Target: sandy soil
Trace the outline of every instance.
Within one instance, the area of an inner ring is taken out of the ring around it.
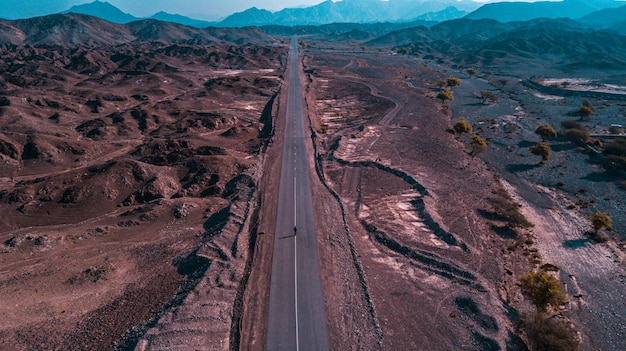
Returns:
[[[552,159],[544,165],[537,163],[537,157],[529,153],[527,148],[541,139],[532,133],[538,125],[548,123],[557,128],[563,120],[580,118],[571,115],[585,98],[547,95],[519,84],[519,79],[498,76],[496,80],[508,80],[507,85],[493,84],[494,80],[472,79],[458,72],[463,81],[457,92],[458,101],[453,104],[455,116],[467,116],[481,135],[491,140],[489,151],[480,156],[508,182],[512,193],[517,193],[527,215],[535,224],[534,235],[539,253],[543,260],[561,267],[560,276],[570,296],[569,313],[582,335],[584,349],[621,350],[625,345],[619,336],[626,327],[623,311],[624,300],[620,291],[624,290],[625,262],[624,245],[625,221],[623,207],[624,191],[618,183],[624,179],[619,175],[605,170],[596,159],[582,148],[561,140],[549,141],[553,151]],[[624,99],[613,95],[607,100],[605,95],[587,97],[597,109],[590,122],[582,122],[597,139],[607,134],[607,127],[619,120],[623,112]],[[614,231],[610,234],[611,240],[605,244],[596,244],[587,233],[592,230],[588,217],[595,211],[607,212],[613,219]],[[488,106],[472,103],[472,94],[481,89],[490,89],[500,96],[499,102]]]
[[[542,120],[525,118],[526,114],[537,113],[527,90],[521,89],[517,96],[507,90],[497,105],[478,104],[474,92],[481,89],[496,90],[487,81],[457,74],[463,79],[449,115],[441,112],[441,104],[432,98],[447,75],[412,59],[362,53],[341,54],[338,50],[308,49],[305,64],[310,80],[309,106],[318,141],[322,176],[343,208],[346,229],[338,221],[331,236],[322,239],[323,257],[334,263],[340,257],[352,263],[361,276],[358,282],[349,283],[350,274],[338,268],[326,271],[327,286],[352,286],[354,291],[362,290],[362,296],[370,307],[369,324],[341,318],[348,300],[329,296],[329,311],[339,311],[337,316],[330,315],[331,330],[337,330],[336,339],[350,340],[341,346],[350,349],[370,349],[377,335],[379,349],[480,349],[485,350],[526,349],[517,329],[520,315],[531,310],[516,286],[518,276],[544,263],[552,263],[561,268],[560,277],[566,288],[570,302],[564,311],[581,331],[584,349],[621,350],[624,342],[617,337],[623,328],[624,316],[613,311],[623,305],[623,258],[616,244],[600,245],[589,243],[584,234],[590,228],[584,212],[564,209],[573,201],[563,190],[543,186],[551,173],[537,172],[538,167],[518,167],[532,157],[522,149],[525,140],[537,140],[532,131]],[[518,248],[518,235],[495,230],[500,226],[481,214],[488,210],[492,189],[504,186],[522,205],[523,212],[536,226],[527,233],[532,239]],[[481,135],[488,137],[492,144],[480,159],[470,157],[467,139],[457,138],[447,131],[458,116],[467,116]],[[564,147],[566,170],[578,171],[579,162],[585,165],[587,156],[578,156],[572,148]],[[501,127],[496,135],[487,128],[493,118]],[[543,182],[511,169],[539,173]],[[336,253],[340,239],[354,245],[341,248],[345,253]],[[560,110],[573,109],[581,102],[573,101]],[[515,133],[506,133],[505,124],[513,124]],[[360,330],[369,330],[370,346],[364,343],[366,333]],[[507,145],[515,146],[514,157]],[[330,206],[320,202],[320,210]],[[357,330],[354,336],[345,330]]]
[[[121,349],[152,349],[183,342],[200,329],[205,335],[196,345],[230,347],[233,321],[238,315],[250,247],[251,220],[256,207],[256,182],[261,178],[262,147],[271,133],[273,97],[280,88],[283,50],[279,47],[257,47],[247,45],[210,48],[190,45],[155,46],[131,45],[108,49],[75,49],[71,58],[60,48],[2,48],[1,95],[9,100],[0,107],[0,294],[4,303],[0,306],[0,349],[100,350]],[[219,67],[208,63],[218,59]]]
[[[310,113],[315,126],[327,132],[318,134],[321,159],[320,167],[327,185],[340,201],[346,228],[336,223],[335,230],[322,239],[322,257],[336,262],[341,256],[345,266],[352,265],[350,271],[331,263],[324,276],[327,285],[333,292],[340,286],[360,293],[369,311],[365,320],[344,319],[349,299],[338,294],[329,297],[327,311],[338,311],[329,317],[336,339],[347,340],[340,346],[349,349],[429,349],[438,350],[461,349],[498,349],[499,345],[518,344],[515,324],[511,312],[522,303],[515,284],[516,276],[531,267],[528,259],[519,253],[512,253],[506,250],[511,241],[497,235],[476,210],[489,206],[486,200],[497,183],[483,163],[470,157],[459,142],[447,130],[450,126],[449,117],[441,113],[439,104],[425,95],[441,76],[433,70],[417,70],[406,60],[374,55],[343,55],[320,51],[308,51],[304,69],[310,70]],[[425,85],[417,92],[397,78],[408,74],[421,77]],[[466,187],[468,176],[476,186]],[[358,281],[351,277],[354,271],[360,274]],[[351,109],[335,109],[349,104]],[[320,210],[330,205],[320,202]]]

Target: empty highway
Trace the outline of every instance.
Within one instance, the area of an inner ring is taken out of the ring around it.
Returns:
[[[267,339],[267,350],[276,351],[329,350],[328,332],[321,285],[315,222],[312,204],[312,196],[310,184],[310,173],[306,143],[310,140],[306,136],[304,124],[303,101],[300,82],[300,70],[297,41],[293,38],[289,66],[289,74],[283,156],[281,169],[278,205],[272,264]]]

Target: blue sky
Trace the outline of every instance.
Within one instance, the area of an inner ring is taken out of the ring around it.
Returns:
[[[138,17],[146,17],[160,11],[185,15],[197,18],[215,20],[230,14],[244,10],[254,6],[258,8],[274,11],[289,7],[309,6],[321,3],[324,0],[106,0],[122,10]],[[30,17],[56,13],[69,9],[73,5],[92,2],[94,0],[0,0],[0,18]],[[474,1],[483,3],[495,0],[462,0],[466,2]],[[536,0],[516,0],[520,1],[538,1]]]

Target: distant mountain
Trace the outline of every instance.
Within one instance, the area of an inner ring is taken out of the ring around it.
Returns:
[[[546,1],[530,3],[526,2],[499,2],[486,4],[465,17],[469,19],[493,19],[501,22],[520,21],[525,21],[538,18],[565,18],[577,19],[601,9],[618,7],[624,3],[613,0],[564,0],[559,2]]]
[[[63,14],[72,13],[89,15],[103,19],[113,23],[125,24],[143,19],[123,12],[121,10],[107,2],[95,1],[94,2],[81,5],[74,6],[68,10],[62,12]],[[161,11],[150,17],[151,19],[155,19],[160,21],[176,23],[188,26],[200,28],[205,28],[216,23],[199,20],[176,14],[171,14]]]
[[[620,6],[622,7],[615,8],[603,9],[589,14],[579,19],[580,22],[593,27],[598,28],[608,28],[613,27],[626,20],[626,6]]]
[[[116,7],[107,2],[95,1],[94,2],[75,6],[66,11],[62,12],[64,14],[70,13],[83,14],[97,17],[114,23],[124,24],[141,19],[123,12]]]
[[[229,16],[218,24],[223,27],[234,27],[257,26],[269,24],[274,24],[274,16],[270,11],[258,9],[254,7],[249,9],[242,12],[236,13]]]
[[[219,40],[207,35],[207,33],[197,28],[170,22],[165,22],[151,19],[130,22],[126,26],[135,38],[135,41],[146,42],[179,43],[206,45]]]
[[[10,21],[4,21],[0,25],[0,41],[17,45],[52,46],[72,46],[79,45],[92,47],[97,46],[113,45],[134,40],[133,36],[128,29],[121,25],[109,22],[95,17],[79,14],[53,15]]]
[[[198,20],[184,16],[175,14],[170,14],[162,11],[157,13],[150,17],[152,19],[158,20],[160,21],[176,23],[198,28],[205,28],[216,23],[206,21]]]
[[[382,23],[334,23],[317,26],[284,26],[272,25],[259,27],[262,31],[270,35],[279,36],[308,35],[314,35],[322,38],[326,41],[340,41],[344,39],[352,41],[366,41],[370,39],[386,35],[391,32],[397,31],[409,28],[422,27],[431,27],[439,22],[417,21],[412,22]]]
[[[557,65],[559,69],[590,72],[596,69],[607,71],[611,70],[622,71],[626,64],[626,37],[618,35],[608,31],[589,30],[581,26],[577,22],[566,20],[542,20],[544,21],[520,23],[516,29],[491,39],[482,44],[479,50],[474,50],[477,56],[495,52],[502,53],[506,56],[515,56],[533,59],[538,63],[542,60],[547,63]]]
[[[424,52],[424,49],[433,43],[438,42],[448,46],[463,45],[472,42],[481,42],[510,31],[516,27],[511,24],[498,22],[494,20],[487,19],[479,20],[471,20],[463,18],[444,22],[435,25],[429,28],[423,26],[411,28],[393,32],[375,39],[367,43],[368,46],[401,46],[419,43],[420,52]]]
[[[456,0],[441,0],[437,1],[415,0],[350,0],[334,1],[328,0],[317,5],[303,8],[288,8],[274,13],[264,10],[253,8],[231,15],[221,22],[218,26],[234,27],[272,25],[294,26],[299,25],[320,25],[334,23],[363,23],[411,21],[422,15],[428,14],[437,20],[444,20],[454,18],[459,15],[458,11],[473,10],[479,6],[473,2],[460,2]],[[424,20],[432,19],[418,18]]]
[[[504,23],[489,19],[471,20],[466,18],[457,20],[444,22],[431,27],[415,27],[392,32],[362,44],[366,46],[392,48],[399,52],[406,52],[418,55],[424,59],[445,62],[453,67],[474,67],[505,69],[509,75],[513,72],[521,77],[528,77],[532,72],[542,74],[553,69],[575,76],[602,75],[611,77],[623,74],[623,70],[626,65],[626,36],[607,30],[599,30],[591,29],[574,20],[564,18],[558,19],[538,19]],[[626,27],[626,21],[619,26]]]
[[[467,13],[466,11],[462,11],[453,6],[450,6],[445,9],[437,12],[429,12],[421,15],[415,18],[415,20],[419,20],[440,22],[452,20],[464,17]]]
[[[52,15],[12,21],[0,20],[0,47],[4,44],[18,45],[80,47],[99,48],[136,43],[156,43],[161,45],[182,44],[207,46],[215,44],[269,43],[272,39],[259,29],[251,27],[242,29],[209,27],[204,29],[150,19],[134,21],[127,24],[118,24],[110,22],[88,15],[70,13]]]

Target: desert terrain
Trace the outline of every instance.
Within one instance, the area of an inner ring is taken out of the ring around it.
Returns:
[[[572,25],[539,40],[528,33],[553,31],[559,20],[497,25],[481,22],[413,28],[390,33],[342,32],[313,32],[301,37],[301,77],[311,149],[310,163],[324,297],[332,350],[535,350],[529,324],[536,310],[519,288],[519,276],[548,268],[560,281],[568,301],[550,310],[550,318],[573,328],[583,350],[624,350],[626,323],[624,255],[624,171],[604,167],[601,157],[610,125],[623,124],[626,95],[620,93],[626,74],[619,64],[624,37],[582,32]],[[279,174],[285,124],[286,74],[290,30],[273,37],[256,28],[203,30],[149,20],[118,26],[86,15],[62,15],[0,23],[0,297],[0,350],[161,350],[165,349],[264,350]],[[580,121],[590,132],[590,146],[558,137],[550,141],[552,156],[546,163],[527,149],[542,139],[534,133],[538,125],[549,123],[561,132],[561,121],[571,120],[585,99],[595,108],[590,120]],[[614,221],[605,243],[591,240],[590,214],[605,211]],[[487,143],[485,150],[473,152],[468,134],[457,135],[452,126],[463,116]],[[569,80],[591,78],[618,90],[599,93],[574,89]],[[512,206],[529,222],[519,225],[499,212],[501,206]],[[596,45],[590,57],[575,56],[581,45]],[[451,102],[436,98],[443,88],[455,94]],[[459,86],[444,86],[451,76],[459,80]],[[492,29],[486,37],[475,35],[487,26]],[[487,102],[484,90],[497,97]],[[558,47],[547,54],[542,45]]]
[[[261,175],[262,152],[272,131],[272,102],[280,88],[285,50],[262,32],[227,32],[223,35],[196,30],[191,39],[179,33],[171,25],[153,20],[124,27],[85,16],[69,15],[35,19],[26,24],[17,21],[9,24],[15,33],[24,28],[42,35],[24,34],[28,43],[2,44],[1,81],[2,96],[0,146],[1,257],[0,286],[2,298],[1,349],[101,350],[128,347],[164,314],[180,305],[210,274],[211,298],[216,300],[216,309],[230,315],[223,324],[211,327],[228,335],[240,277],[246,265],[249,233],[238,229],[234,216],[246,219],[256,206],[251,194]],[[57,45],[71,40],[46,33],[63,33],[72,36],[79,32],[92,38],[87,46]],[[223,243],[211,237],[219,232],[227,238]],[[206,320],[220,320],[210,311]],[[239,43],[228,40],[231,34]]]

